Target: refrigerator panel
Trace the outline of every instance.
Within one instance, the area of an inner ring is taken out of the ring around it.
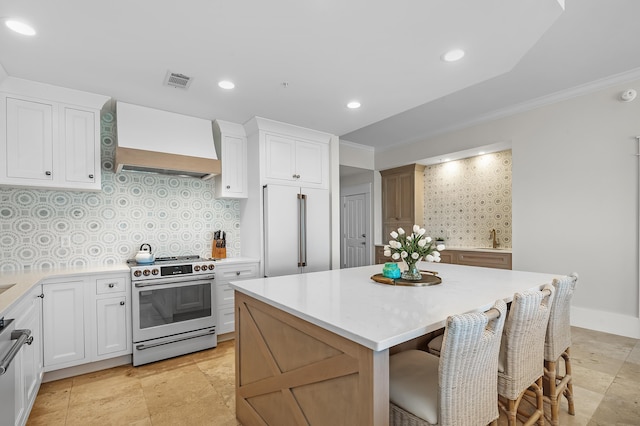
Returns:
[[[306,217],[307,221],[306,228],[306,265],[303,269],[303,272],[325,271],[330,269],[330,201],[329,190],[323,189],[305,188],[301,188],[301,194],[306,195]]]
[[[265,277],[295,274],[301,272],[298,266],[299,256],[299,209],[298,202],[299,187],[276,185],[268,185],[263,188],[264,204],[264,231],[265,241],[264,254],[265,266],[264,273]]]

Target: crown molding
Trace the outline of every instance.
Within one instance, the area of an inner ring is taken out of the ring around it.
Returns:
[[[484,123],[526,112],[532,110],[596,92],[616,85],[625,83],[640,79],[640,68],[636,68],[631,70],[600,79],[547,95],[514,105],[506,108],[495,110],[466,121],[432,132],[426,132],[417,137],[388,146],[376,149],[376,153],[382,153],[403,146],[425,141],[426,139],[456,131]]]
[[[344,146],[352,148],[357,149],[373,152],[375,152],[375,148],[371,146],[357,143],[348,141],[346,140],[340,139],[339,141],[340,145],[344,145]]]

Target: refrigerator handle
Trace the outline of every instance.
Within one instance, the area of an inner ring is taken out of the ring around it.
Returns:
[[[299,210],[299,259],[298,266],[302,267],[306,266],[307,244],[306,232],[307,224],[307,216],[306,212],[307,208],[306,202],[308,197],[304,194],[298,194]]]

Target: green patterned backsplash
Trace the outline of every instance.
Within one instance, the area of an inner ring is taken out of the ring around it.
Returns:
[[[115,121],[112,113],[106,111],[101,118],[102,192],[84,192],[0,187],[0,272],[24,271],[56,268],[119,264],[134,256],[142,243],[150,243],[156,256],[166,256],[196,254],[205,257],[210,257],[213,232],[219,229],[227,231],[227,257],[240,257],[240,202],[233,200],[214,199],[214,182],[189,178],[130,172],[113,173],[116,138]],[[63,248],[65,238],[71,243]]]
[[[427,235],[445,237],[445,245],[452,247],[463,247],[468,248],[491,247],[492,243],[490,236],[490,230],[495,228],[500,248],[512,248],[512,159],[511,150],[499,152],[428,166],[424,170],[425,214],[424,222]]]

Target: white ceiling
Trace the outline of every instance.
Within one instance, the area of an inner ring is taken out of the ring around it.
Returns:
[[[113,0],[102,2],[77,0],[3,0],[0,4],[0,18],[19,17],[36,27],[37,36],[29,38],[0,27],[0,62],[8,75],[106,95],[114,99],[200,117],[243,123],[256,115],[345,136],[346,140],[380,148],[417,139],[501,109],[591,81],[640,67],[640,31],[633,18],[640,16],[640,0],[567,0],[564,13],[558,0],[451,0],[447,1],[317,0],[222,1],[216,0],[185,0],[173,3],[148,0]],[[188,91],[162,85],[168,70],[194,77]],[[462,47],[468,54],[458,63],[444,63],[439,57],[451,47]],[[216,86],[220,79],[234,80],[237,88],[228,92]],[[359,110],[348,110],[345,103],[356,98],[363,104]]]

